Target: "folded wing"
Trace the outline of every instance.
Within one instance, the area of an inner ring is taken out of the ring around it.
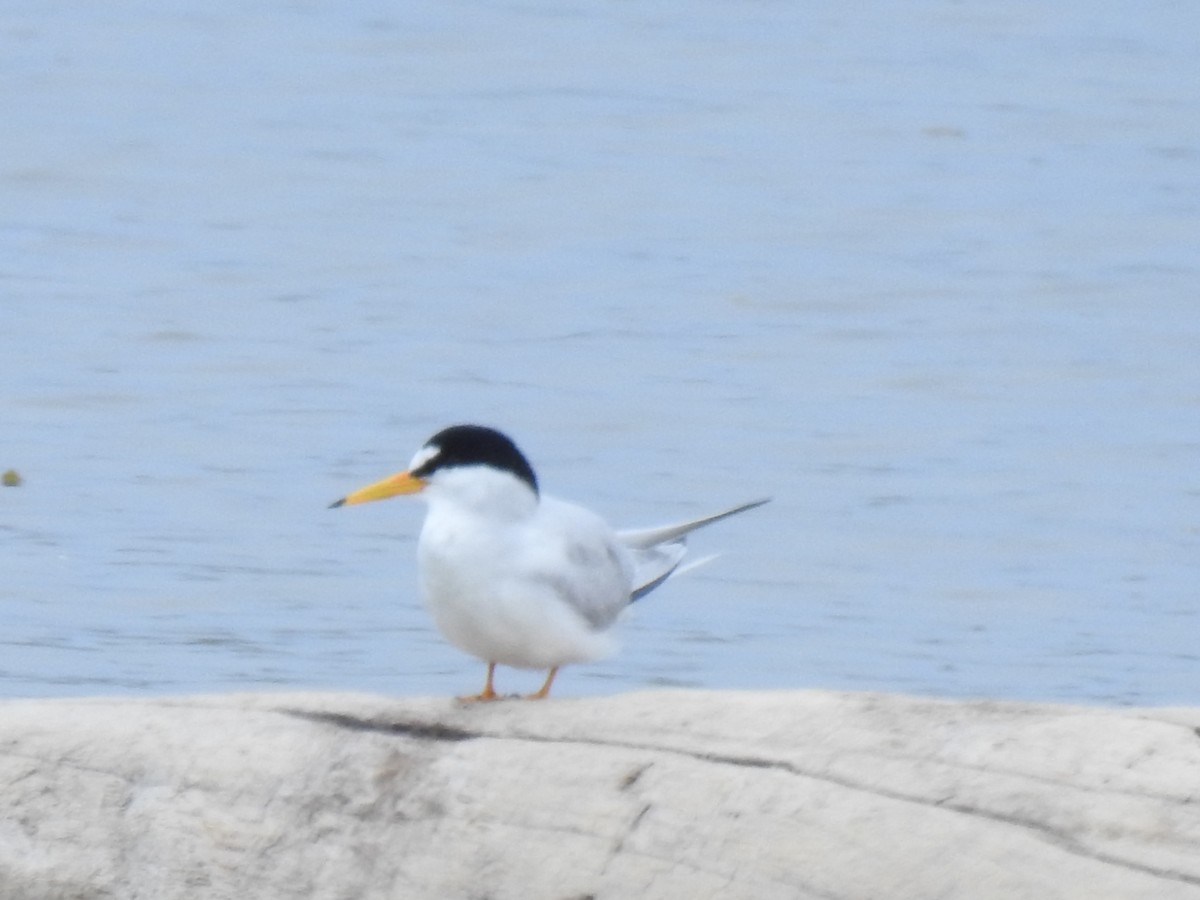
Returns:
[[[696,529],[762,505],[769,502],[769,498],[763,498],[713,514],[685,522],[649,528],[621,530],[617,534],[618,540],[629,549],[634,565],[634,588],[631,594],[631,602],[638,600],[668,579],[677,569],[686,553],[686,535]]]

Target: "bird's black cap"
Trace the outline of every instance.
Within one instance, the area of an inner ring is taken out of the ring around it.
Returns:
[[[527,484],[536,494],[538,490],[537,478],[527,459],[508,436],[494,429],[481,425],[463,424],[448,427],[437,433],[426,442],[425,446],[437,449],[437,453],[411,471],[412,476],[423,478],[440,469],[477,465],[486,465],[508,472]]]

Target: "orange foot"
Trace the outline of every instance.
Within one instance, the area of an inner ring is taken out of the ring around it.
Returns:
[[[532,700],[536,700],[545,699],[549,694],[551,686],[558,671],[558,667],[553,667],[549,672],[545,681],[539,690],[531,694],[525,695],[523,699]]]
[[[456,697],[459,702],[466,703],[487,702],[501,700],[505,698],[494,691],[484,691],[477,694],[460,696]]]
[[[469,703],[493,701],[503,699],[501,695],[495,692],[493,684],[495,663],[489,663],[485,685],[483,689],[480,693],[475,695],[461,696],[457,698],[460,702]]]

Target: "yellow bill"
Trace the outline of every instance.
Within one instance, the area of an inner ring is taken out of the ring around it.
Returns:
[[[351,493],[331,504],[329,508],[333,508],[384,499],[399,495],[417,493],[425,487],[425,481],[404,471],[359,489]]]

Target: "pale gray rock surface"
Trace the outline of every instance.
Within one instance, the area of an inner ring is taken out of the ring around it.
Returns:
[[[0,899],[11,900],[226,898],[554,900],[629,898],[1006,898],[1200,899],[1200,710],[1102,709],[819,692],[741,693],[676,691],[464,707],[451,700],[320,694],[206,696],[166,699],[11,701],[0,703]]]

